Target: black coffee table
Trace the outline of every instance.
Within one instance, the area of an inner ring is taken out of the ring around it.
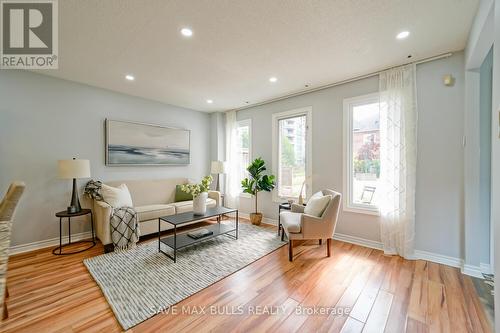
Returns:
[[[205,215],[196,215],[192,212],[188,212],[184,213],[161,217],[158,220],[158,250],[176,262],[176,258],[177,250],[192,245],[196,243],[222,235],[227,235],[236,239],[238,239],[238,225],[239,221],[237,209],[232,209],[224,207],[215,207],[211,208],[207,208]],[[211,235],[197,239],[190,238],[186,233],[177,234],[177,227],[193,222],[208,219],[208,218],[217,217],[217,224],[203,227],[213,232]],[[174,229],[174,234],[167,237],[161,238],[160,233],[161,229],[160,226],[162,221],[173,225]],[[228,225],[220,223],[222,215],[234,213],[236,218],[234,225]],[[161,249],[161,242],[172,249],[173,249],[173,256]],[[230,234],[234,232],[234,236]]]

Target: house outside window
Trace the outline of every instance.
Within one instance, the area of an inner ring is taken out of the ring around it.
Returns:
[[[310,195],[311,189],[311,120],[312,108],[308,108],[298,109],[275,114],[273,116],[273,172],[277,178],[277,186],[273,194],[274,201],[279,202],[288,199],[294,199],[298,198],[304,183],[303,197]]]
[[[237,159],[239,174],[238,178],[240,182],[249,175],[246,169],[251,162],[251,120],[249,119],[244,120],[238,121],[237,134],[237,153],[238,159]],[[241,193],[240,196],[251,196],[245,193]]]
[[[344,200],[344,210],[372,214],[378,214],[380,194],[380,107],[378,94],[371,94],[344,100],[344,189],[345,193]]]

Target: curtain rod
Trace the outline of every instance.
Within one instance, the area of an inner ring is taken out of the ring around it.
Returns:
[[[440,59],[449,57],[454,54],[451,52],[447,52],[449,53],[445,53],[430,57],[424,58],[420,60],[413,62],[406,63],[401,65],[393,66],[367,74],[336,82],[318,87],[300,91],[293,93],[285,95],[261,102],[249,105],[244,106],[239,108],[233,109],[233,111],[239,111],[247,109],[258,106],[260,106],[289,98],[302,95],[313,92],[356,81],[359,80],[375,76],[380,74],[381,72],[410,64],[414,64],[416,65]]]

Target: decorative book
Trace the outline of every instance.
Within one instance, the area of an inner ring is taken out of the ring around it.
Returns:
[[[200,229],[187,233],[188,236],[194,239],[198,239],[212,235],[213,235],[213,231],[211,231],[207,229]]]

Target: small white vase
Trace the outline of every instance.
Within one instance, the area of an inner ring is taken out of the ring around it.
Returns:
[[[208,193],[207,192],[203,192],[193,199],[193,213],[196,215],[204,215],[206,212],[206,202],[208,197]]]

